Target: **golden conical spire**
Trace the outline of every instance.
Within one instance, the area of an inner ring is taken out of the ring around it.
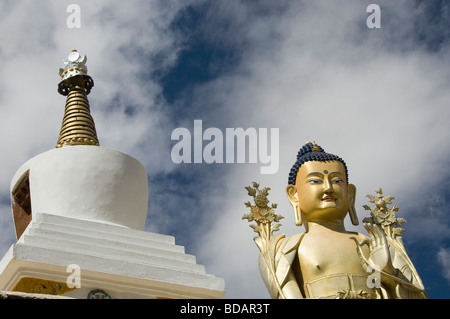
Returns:
[[[60,69],[60,73],[62,80],[59,84],[58,91],[61,95],[67,96],[64,116],[56,148],[62,147],[64,145],[99,145],[94,121],[90,113],[90,108],[87,96],[93,86],[93,81],[91,77],[87,75],[87,68],[85,64],[87,60],[86,56],[82,56],[74,49],[69,55],[68,60],[64,61],[65,67]]]

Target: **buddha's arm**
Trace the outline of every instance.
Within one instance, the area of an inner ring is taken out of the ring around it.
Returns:
[[[396,268],[396,273],[392,275],[381,272],[381,283],[387,294],[389,299],[424,299],[428,298],[423,288],[418,286],[416,282],[414,285],[414,280],[408,278],[404,275],[400,269]]]
[[[300,299],[304,298],[304,297],[301,292],[296,278],[292,270],[290,270],[283,286],[282,285],[282,289],[286,299]]]
[[[389,299],[427,298],[422,284],[401,242],[387,238],[381,230],[377,227],[365,225],[369,233],[370,237],[365,239],[358,244],[358,250],[362,261],[365,266],[375,266],[380,276],[381,284]],[[362,246],[366,244],[369,246],[369,256],[363,253]]]
[[[418,274],[404,248],[397,240],[392,240],[388,239],[389,246],[393,252],[393,265],[396,270],[395,276],[398,280],[386,280],[386,286],[390,286],[391,292],[393,298],[408,299],[428,298],[424,290],[424,287]]]
[[[264,261],[264,257],[260,254],[258,263],[261,276],[270,294],[273,299],[300,299],[304,298],[301,292],[292,269],[288,269],[286,277],[284,279],[277,276],[278,271],[274,271],[275,275],[271,272]],[[286,264],[283,263],[282,267],[286,267]]]
[[[282,238],[274,245],[275,249],[261,252],[258,259],[258,265],[261,276],[270,294],[273,299],[301,299],[303,297],[292,269],[292,262],[295,257],[296,249],[298,245],[298,240],[289,238],[290,239]],[[283,248],[289,247],[287,254]],[[268,261],[273,261],[273,263],[269,263]]]

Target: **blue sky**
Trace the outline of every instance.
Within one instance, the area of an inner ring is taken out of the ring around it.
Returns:
[[[284,216],[281,232],[291,235],[304,230],[295,226],[291,208],[284,193],[289,171],[298,150],[308,140],[314,140],[328,152],[339,155],[348,163],[350,180],[358,188],[357,209],[360,220],[367,215],[361,205],[368,204],[364,196],[382,186],[385,193],[396,197],[395,204],[401,208],[397,215],[406,219],[404,238],[405,244],[431,298],[450,298],[449,136],[450,67],[450,6],[444,1],[238,1],[121,1],[29,1],[3,1],[0,5],[0,28],[4,31],[0,51],[3,67],[0,71],[0,95],[2,164],[0,170],[0,256],[15,241],[9,194],[10,179],[19,166],[30,158],[55,146],[61,124],[65,99],[56,92],[60,62],[74,48],[87,55],[89,72],[96,82],[89,98],[101,146],[128,153],[143,163],[149,176],[149,209],[146,230],[171,235],[203,264],[208,272],[225,279],[228,298],[269,298],[257,268],[257,249],[252,240],[254,234],[246,221],[241,220],[248,197],[244,187],[255,181],[272,189],[269,199],[278,204],[278,213]],[[269,176],[260,174],[260,164],[174,164],[170,155],[175,142],[170,139],[173,129],[184,127],[193,132],[194,120],[202,120],[203,128],[278,128],[280,133],[280,160],[278,172]],[[368,29],[366,8],[372,2],[381,6],[381,29]],[[66,8],[72,2],[81,7],[81,29],[68,29]],[[354,227],[346,220],[349,229],[365,233],[362,226]]]

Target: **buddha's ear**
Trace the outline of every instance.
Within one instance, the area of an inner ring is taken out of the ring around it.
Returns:
[[[286,193],[289,200],[294,210],[294,214],[295,220],[297,226],[301,226],[302,224],[302,214],[300,209],[296,186],[294,185],[288,185],[286,188]]]
[[[356,186],[352,184],[348,184],[349,207],[349,213],[352,224],[355,225],[355,226],[359,224],[359,221],[357,216],[355,207],[356,195]]]

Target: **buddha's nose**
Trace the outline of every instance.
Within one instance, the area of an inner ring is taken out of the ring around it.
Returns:
[[[325,178],[324,181],[323,186],[324,184],[324,192],[327,193],[331,193],[333,191],[331,185],[331,183],[328,178]]]

